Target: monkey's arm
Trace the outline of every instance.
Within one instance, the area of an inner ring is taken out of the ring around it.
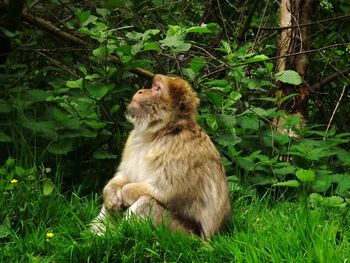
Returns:
[[[145,196],[146,195],[154,198],[157,199],[152,192],[151,188],[147,183],[140,182],[136,183],[131,183],[127,184],[122,188],[122,192],[121,193],[123,201],[123,206],[128,207],[135,203],[141,196]]]
[[[103,191],[104,207],[108,210],[113,210],[118,211],[124,209],[123,205],[122,190],[123,186],[127,184],[128,180],[119,173],[117,175],[110,180],[104,188]]]

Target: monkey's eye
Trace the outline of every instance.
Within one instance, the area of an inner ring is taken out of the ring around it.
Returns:
[[[160,91],[161,89],[161,87],[157,85],[155,85],[154,88],[155,91]]]

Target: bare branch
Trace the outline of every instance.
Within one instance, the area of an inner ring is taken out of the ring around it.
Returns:
[[[318,82],[311,85],[311,89],[314,90],[318,90],[323,86],[329,83],[340,76],[343,76],[350,73],[350,68],[346,68],[348,69],[343,69],[345,70],[335,72],[322,79]]]
[[[60,38],[70,42],[77,45],[89,48],[93,48],[94,45],[81,39],[70,34],[62,30],[51,23],[51,22],[44,19],[36,16],[30,13],[28,9],[24,9],[22,12],[22,19],[27,22],[31,24],[36,26],[41,29],[51,33]],[[148,78],[152,78],[155,74],[145,69],[140,68],[136,68],[130,69],[131,72],[137,75]],[[110,56],[110,59],[114,62],[120,67],[123,67],[123,64],[117,56]],[[6,7],[5,3],[0,3],[0,7]]]
[[[291,28],[298,28],[311,26],[313,25],[326,23],[339,20],[343,20],[350,19],[350,15],[343,15],[345,16],[340,16],[332,18],[316,21],[308,23],[303,23],[303,24],[287,26],[277,27],[253,27],[260,30],[276,30],[278,31]]]

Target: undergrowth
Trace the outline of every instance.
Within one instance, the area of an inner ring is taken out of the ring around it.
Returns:
[[[43,168],[22,169],[22,177],[8,178],[13,170],[2,167],[1,176],[0,247],[0,262],[7,262],[346,262],[350,256],[350,214],[347,206],[331,207],[321,206],[304,198],[291,202],[287,200],[272,202],[272,197],[258,197],[247,192],[232,193],[233,210],[232,219],[228,227],[222,233],[215,235],[208,243],[197,237],[188,236],[178,233],[170,233],[166,226],[154,226],[149,222],[141,222],[136,220],[126,221],[120,217],[115,227],[108,230],[105,236],[101,237],[91,234],[88,229],[89,222],[97,215],[101,201],[97,195],[80,196],[79,192],[62,194],[57,183],[47,183],[46,172],[53,172]]]

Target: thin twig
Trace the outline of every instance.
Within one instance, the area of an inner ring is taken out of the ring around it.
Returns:
[[[327,133],[329,129],[333,119],[338,108],[340,104],[340,102],[342,99],[345,93],[346,88],[346,84],[345,86],[344,84],[342,92],[340,96],[334,109],[328,124],[326,130]],[[325,137],[322,139],[325,140]]]
[[[22,11],[22,16],[23,20],[27,22],[40,28],[41,29],[51,33],[60,38],[75,44],[89,48],[92,48],[94,45],[70,34],[64,31],[57,27],[49,21],[37,16],[33,15],[27,8]],[[140,68],[136,68],[130,69],[130,72],[134,73],[134,74],[148,78],[152,78],[155,74],[145,69]],[[110,56],[110,59],[114,62],[119,66],[122,67],[123,65],[119,58],[116,56]],[[6,4],[0,3],[0,7],[6,7]]]
[[[244,62],[233,65],[235,67],[241,66],[244,65],[267,61],[274,60],[285,57],[290,57],[299,55],[303,54],[307,54],[316,52],[324,50],[330,48],[336,47],[349,45],[350,43],[344,43],[340,44],[337,44],[331,45],[324,47],[316,49],[299,52],[288,54],[284,54],[284,55],[267,58],[259,61],[249,62]]]

